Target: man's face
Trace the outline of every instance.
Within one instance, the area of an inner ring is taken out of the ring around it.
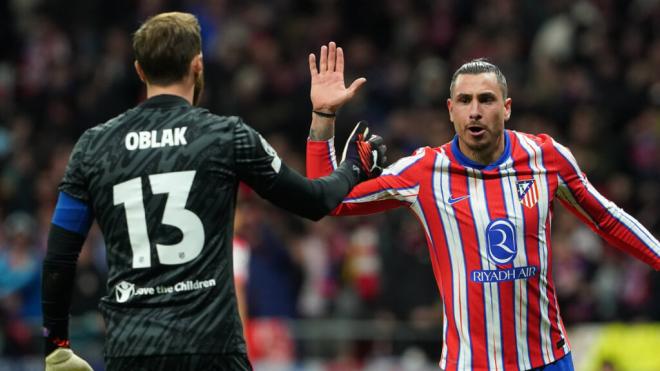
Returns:
[[[451,120],[454,125],[461,146],[473,152],[479,153],[496,151],[504,130],[504,122],[509,119],[511,111],[511,98],[504,99],[502,91],[498,85],[495,73],[484,73],[480,74],[461,74],[456,79],[451,99],[446,100]]]

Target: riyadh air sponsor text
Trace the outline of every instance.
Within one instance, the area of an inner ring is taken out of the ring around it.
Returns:
[[[522,279],[528,279],[536,276],[538,269],[536,266],[527,266],[523,267],[516,267],[498,270],[475,270],[470,272],[471,280],[474,282],[480,283],[501,282]]]

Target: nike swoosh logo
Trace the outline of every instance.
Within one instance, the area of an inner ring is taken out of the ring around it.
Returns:
[[[470,197],[470,195],[466,195],[464,196],[463,196],[455,198],[450,197],[447,201],[450,205],[452,205],[456,203],[461,201]]]

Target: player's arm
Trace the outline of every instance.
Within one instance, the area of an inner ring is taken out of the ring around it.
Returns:
[[[333,210],[356,184],[375,175],[384,152],[378,149],[377,142],[364,140],[364,135],[357,132],[352,135],[347,143],[349,150],[345,161],[330,174],[324,177],[312,180],[306,178],[284,164],[270,144],[257,132],[239,120],[236,124],[234,136],[235,168],[239,178],[254,189],[259,195],[284,209],[300,216],[314,220],[318,220]]]
[[[321,178],[330,174],[338,168],[334,145],[335,113],[344,103],[352,98],[357,90],[367,81],[363,78],[356,79],[347,89],[344,85],[344,55],[343,50],[332,42],[327,46],[322,46],[319,56],[318,68],[315,54],[309,54],[309,65],[311,80],[310,96],[313,109],[309,138],[307,145],[307,177],[313,179]],[[347,200],[333,210],[332,215],[369,214],[400,206],[409,202],[410,197],[399,195],[398,190],[414,188],[414,184],[403,179],[379,177],[362,183],[353,189]]]
[[[329,214],[343,199],[360,179],[354,174],[348,165],[339,167],[331,174],[325,177],[312,180],[304,177],[284,164],[282,164],[278,178],[270,189],[254,188],[261,196],[282,208],[297,215],[316,221]]]
[[[89,196],[87,192],[85,154],[92,133],[88,130],[81,137],[73,148],[64,177],[60,185],[60,192],[53,216],[48,237],[47,250],[42,269],[42,305],[46,363],[46,371],[73,370],[91,370],[90,366],[83,360],[75,355],[69,347],[69,338],[68,334],[69,316],[77,259],[93,219],[92,210],[88,202]]]
[[[237,164],[242,180],[249,184],[263,197],[281,207],[298,215],[315,220],[319,219],[333,209],[343,198],[353,186],[371,175],[372,166],[377,163],[377,159],[368,159],[373,150],[366,137],[360,138],[357,132],[348,142],[354,156],[323,178],[312,180],[307,179],[283,164],[275,152],[265,140],[259,136],[262,146],[249,143],[254,136],[246,125],[239,125],[236,137],[237,148]],[[319,119],[333,121],[337,110],[353,97],[367,79],[361,78],[357,79],[347,88],[344,82],[344,63],[343,50],[337,47],[334,42],[321,46],[318,69],[316,57],[313,53],[308,56],[311,78],[312,121]],[[259,169],[260,158],[270,162],[270,170],[263,166]],[[260,148],[265,149],[270,157],[262,156]],[[254,149],[254,153],[249,153],[250,149]]]
[[[60,192],[49,232],[46,256],[43,263],[42,286],[42,303],[46,364],[46,371],[69,370],[91,370],[90,366],[83,360],[74,354],[70,349],[68,329],[70,308],[77,260],[92,221],[91,209],[86,203],[75,198],[64,192]]]
[[[634,218],[602,195],[590,184],[585,175],[580,169],[575,159],[569,150],[560,144],[553,141],[553,153],[559,170],[557,195],[561,202],[573,213],[610,244],[627,252],[650,265],[656,270],[660,270],[660,243],[649,231]]]
[[[419,149],[411,156],[402,158],[382,171],[380,176],[358,184],[347,196],[338,207],[333,210],[330,215],[363,215],[376,213],[399,207],[409,207],[416,202],[419,189],[419,185],[415,175],[419,170],[426,153],[426,149]],[[336,166],[337,161],[335,156],[334,139],[322,140],[313,140],[310,133],[310,138],[307,143],[306,160],[306,169],[308,178],[318,178],[330,174]]]

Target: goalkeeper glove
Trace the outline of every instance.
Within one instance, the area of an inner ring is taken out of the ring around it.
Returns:
[[[68,348],[57,348],[46,357],[45,362],[45,371],[94,371],[86,361],[74,354],[72,350]]]
[[[347,161],[353,165],[353,168],[356,172],[360,181],[372,178],[377,176],[381,173],[386,160],[385,152],[387,147],[383,144],[383,139],[379,136],[370,134],[369,129],[369,124],[365,121],[361,121],[356,124],[347,141],[342,152],[341,163]]]

